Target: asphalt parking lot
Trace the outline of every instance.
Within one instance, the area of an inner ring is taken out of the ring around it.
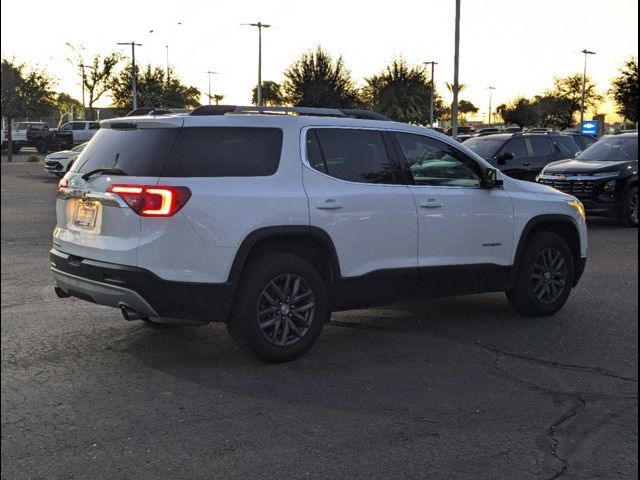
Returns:
[[[149,479],[309,478],[356,479],[452,478],[473,479],[617,479],[638,477],[638,233],[599,219],[590,223],[590,258],[585,276],[564,310],[552,319],[525,319],[513,313],[502,295],[485,295],[396,305],[391,308],[336,313],[312,351],[295,363],[265,366],[246,357],[233,345],[223,326],[175,327],[124,321],[118,311],[73,299],[57,300],[48,268],[56,179],[43,173],[41,163],[3,163],[1,169],[2,215],[2,478]]]

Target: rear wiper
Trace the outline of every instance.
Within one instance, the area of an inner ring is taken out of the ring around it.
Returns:
[[[128,174],[122,170],[118,168],[98,168],[88,172],[84,174],[81,178],[86,181],[91,177],[95,175],[102,174],[118,175],[123,176],[127,176]]]

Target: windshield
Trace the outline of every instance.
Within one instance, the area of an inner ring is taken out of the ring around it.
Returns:
[[[595,143],[576,157],[583,161],[638,161],[638,141],[637,137],[612,137],[610,138],[604,138]]]
[[[125,172],[130,176],[159,176],[169,153],[175,141],[179,128],[118,129],[101,128],[83,150],[72,167],[70,171],[84,173],[99,169],[119,169]]]
[[[487,137],[485,138],[472,138],[463,143],[464,145],[479,155],[483,158],[488,159],[494,157],[498,150],[504,143],[504,139]]]

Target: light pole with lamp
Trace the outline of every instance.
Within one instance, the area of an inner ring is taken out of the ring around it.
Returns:
[[[135,47],[143,45],[133,42],[120,42],[116,44],[120,45],[124,45],[131,46],[132,52],[132,57],[131,55],[132,61],[131,74],[132,80],[132,102],[133,110],[137,110],[137,82],[136,77],[135,54]]]
[[[259,32],[258,58],[258,74],[257,97],[257,106],[262,106],[263,101],[262,96],[262,38],[262,28],[271,28],[271,25],[258,22],[256,23],[242,24],[240,25],[247,26],[257,27]]]
[[[496,87],[491,86],[486,88],[489,90],[489,101],[488,122],[488,126],[491,127],[492,125],[492,94],[495,89],[496,91]]]
[[[208,104],[211,105],[211,97],[212,99],[211,92],[211,75],[219,74],[217,73],[219,72],[212,71],[208,71],[206,72],[208,75]]]
[[[585,106],[586,94],[586,81],[587,63],[587,59],[588,55],[594,55],[597,53],[592,51],[585,49],[580,53],[584,53],[584,66],[582,86],[581,107],[580,124],[580,128],[582,128],[582,124],[584,121]]]
[[[423,62],[424,65],[431,65],[430,91],[430,127],[433,127],[434,121],[434,90],[435,86],[434,81],[435,67],[438,63],[434,61],[428,62]]]

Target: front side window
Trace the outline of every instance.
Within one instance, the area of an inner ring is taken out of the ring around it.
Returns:
[[[72,123],[67,123],[63,125],[58,129],[62,131],[67,131],[72,130]]]
[[[73,122],[72,126],[72,130],[77,131],[81,131],[85,130],[85,124],[81,122]]]
[[[408,162],[412,176],[416,185],[446,186],[461,187],[479,187],[481,183],[480,178],[480,168],[474,161],[452,146],[438,140],[414,134],[396,133],[395,135]]]
[[[529,157],[529,155],[526,144],[524,138],[519,137],[508,141],[502,149],[500,153],[513,153],[515,156],[515,158],[524,158]]]
[[[396,183],[397,166],[389,159],[381,131],[367,130],[328,128],[307,130],[307,157],[310,167],[339,179],[359,183],[392,184]]]

